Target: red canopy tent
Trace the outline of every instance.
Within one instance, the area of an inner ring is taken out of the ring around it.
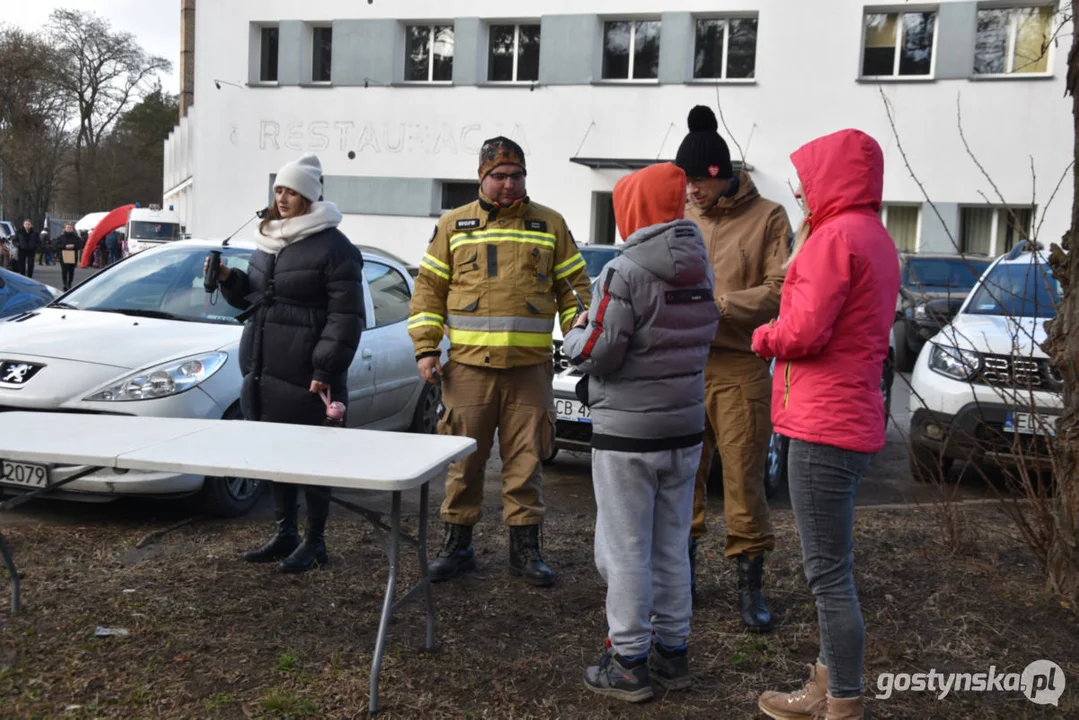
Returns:
[[[128,204],[114,209],[98,222],[92,231],[82,252],[80,267],[84,268],[88,266],[94,250],[102,239],[111,232],[126,225],[129,216],[130,210],[135,208],[136,204]]]

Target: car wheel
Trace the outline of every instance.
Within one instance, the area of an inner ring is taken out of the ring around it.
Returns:
[[[411,428],[411,432],[426,434],[437,434],[439,414],[442,398],[441,385],[425,383],[416,408]]]
[[[917,354],[910,347],[907,340],[908,328],[906,322],[901,320],[895,323],[894,329],[896,349],[895,364],[900,372],[912,372],[917,359]]]
[[[773,433],[770,438],[766,458],[765,483],[765,492],[768,499],[774,498],[787,488],[788,480],[788,461],[789,439],[778,433]]]
[[[937,483],[942,482],[947,476],[953,464],[953,458],[941,456],[934,452],[924,448],[913,446],[910,451],[910,467],[911,473],[915,480],[925,483],[933,482]]]
[[[256,504],[265,485],[262,481],[237,477],[209,477],[205,478],[200,498],[203,511],[210,516],[219,517],[239,517],[248,513]],[[234,406],[225,415],[223,419],[232,420],[243,420],[238,406]]]

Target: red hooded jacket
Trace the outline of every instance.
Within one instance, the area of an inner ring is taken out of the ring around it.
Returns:
[[[777,358],[773,384],[772,418],[775,431],[793,439],[867,453],[877,452],[885,445],[885,415],[879,386],[900,286],[900,271],[896,247],[879,218],[883,185],[883,154],[876,140],[858,130],[844,130],[808,143],[790,156],[801,180],[812,232],[787,271],[778,320],[753,332],[753,350],[760,356]]]

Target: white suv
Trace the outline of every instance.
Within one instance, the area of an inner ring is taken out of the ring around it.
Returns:
[[[997,259],[982,276],[951,322],[926,344],[917,359],[912,378],[910,442],[912,473],[919,480],[941,479],[956,460],[1007,468],[1021,465],[1040,472],[1050,469],[1050,440],[1062,408],[1063,380],[1040,345],[1046,340],[1045,322],[1055,317],[1061,294],[1060,284],[1053,278],[1045,256],[1023,241],[1006,255]]]

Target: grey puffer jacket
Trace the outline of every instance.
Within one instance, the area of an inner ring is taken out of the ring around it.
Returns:
[[[587,375],[587,400],[593,420],[592,448],[600,449],[647,452],[690,447],[702,441],[705,420],[704,399],[704,368],[720,317],[713,295],[713,274],[699,228],[691,221],[681,220],[640,229],[626,241],[623,253],[605,266],[598,279],[587,326],[571,330],[565,337],[563,349],[572,364]]]

